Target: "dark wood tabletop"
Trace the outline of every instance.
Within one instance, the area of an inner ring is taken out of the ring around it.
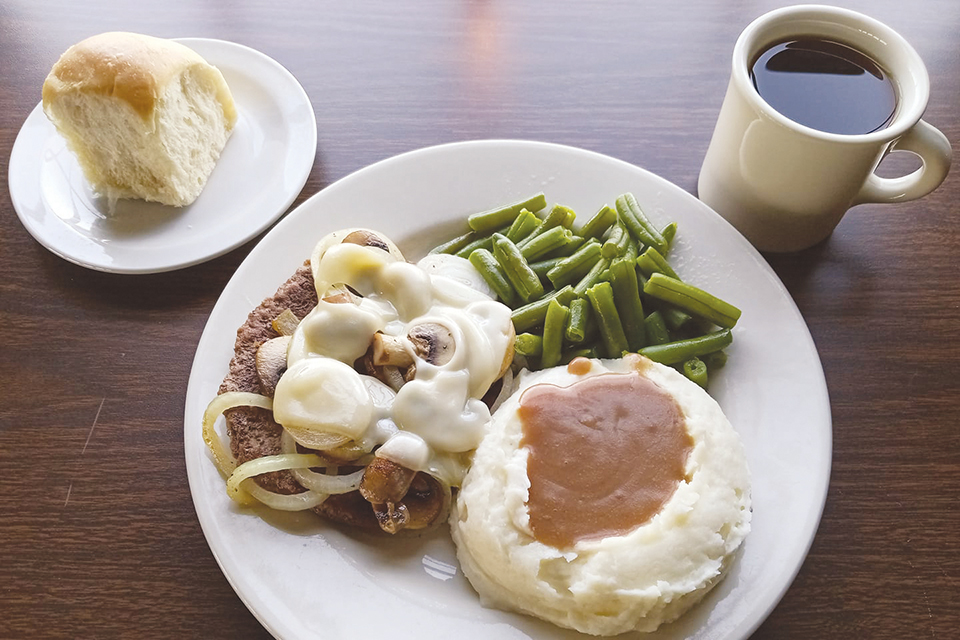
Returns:
[[[612,156],[650,170],[692,193],[729,77],[730,54],[737,35],[755,16],[785,3],[769,0],[514,2],[487,0],[341,3],[316,1],[264,2],[4,0],[0,5],[0,280],[0,497],[0,638],[269,638],[225,580],[202,534],[188,488],[183,447],[184,398],[194,353],[205,322],[225,284],[258,239],[209,262],[173,272],[137,276],[102,273],[66,262],[41,246],[20,223],[10,199],[7,181],[11,148],[51,66],[68,46],[99,31],[126,30],[166,37],[211,37],[243,43],[276,59],[298,79],[313,103],[319,132],[315,164],[294,206],[344,176],[385,157],[439,143],[491,137],[561,142]],[[865,638],[957,638],[960,631],[960,384],[960,171],[954,171],[936,192],[916,202],[851,209],[829,240],[798,254],[765,256],[796,302],[817,345],[829,390],[833,420],[832,476],[822,520],[806,561],[779,605],[753,635],[754,639]],[[836,4],[867,13],[900,31],[925,60],[933,85],[925,118],[956,144],[960,139],[960,4],[954,0],[837,0]],[[880,172],[892,176],[912,167],[910,157],[885,160]]]

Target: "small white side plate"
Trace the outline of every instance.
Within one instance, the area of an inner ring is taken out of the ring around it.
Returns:
[[[188,207],[178,208],[136,200],[119,200],[114,213],[108,215],[107,202],[92,192],[73,154],[38,105],[27,118],[13,146],[9,168],[9,190],[15,210],[29,233],[46,248],[64,259],[92,269],[117,273],[154,273],[187,267],[222,255],[259,234],[282,215],[302,190],[315,160],[317,136],[316,119],[308,96],[293,75],[273,59],[243,45],[219,40],[190,38],[178,39],[220,69],[230,88],[239,111],[237,125],[200,197]]]

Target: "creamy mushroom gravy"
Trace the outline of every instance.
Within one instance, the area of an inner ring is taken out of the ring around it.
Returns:
[[[318,435],[355,441],[368,451],[380,444],[377,455],[416,471],[424,471],[451,485],[459,485],[466,471],[469,453],[479,444],[491,414],[481,398],[498,376],[513,337],[510,309],[460,282],[432,273],[378,248],[342,242],[315,252],[312,263],[320,304],[302,320],[291,339],[287,359],[288,368],[278,382],[274,399],[274,417],[305,447]],[[399,341],[414,363],[415,373],[397,390],[352,368],[355,361],[365,355],[375,332],[401,338],[422,325],[434,325],[447,330],[452,341],[443,360],[430,362],[405,339]],[[360,295],[352,300],[335,302],[322,300],[336,287],[344,285]]]
[[[579,541],[622,535],[643,524],[659,512],[685,478],[685,465],[694,442],[686,428],[683,412],[671,395],[638,372],[626,374],[606,374],[580,380],[564,388],[551,384],[535,384],[521,395],[519,413],[522,424],[521,446],[529,449],[527,472],[530,482],[528,505],[531,530],[538,541],[560,548],[570,548]],[[567,368],[572,374],[583,373],[584,359],[574,359]]]

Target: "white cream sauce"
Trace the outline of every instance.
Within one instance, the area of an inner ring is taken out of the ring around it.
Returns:
[[[459,485],[466,471],[469,453],[480,443],[491,415],[480,399],[497,378],[513,337],[509,308],[463,282],[407,262],[383,250],[349,243],[335,244],[346,232],[340,231],[321,240],[311,259],[320,304],[302,321],[292,337],[288,353],[288,369],[277,385],[274,401],[274,418],[304,444],[326,434],[347,438],[370,450],[381,444],[376,454],[416,471],[426,471],[452,485]],[[351,365],[366,353],[376,331],[403,338],[413,326],[431,322],[447,328],[454,339],[454,353],[448,362],[434,365],[417,356],[410,341],[402,340],[415,362],[415,376],[396,392],[374,378],[358,373]],[[335,285],[347,285],[362,296],[354,302],[331,303],[321,300]]]

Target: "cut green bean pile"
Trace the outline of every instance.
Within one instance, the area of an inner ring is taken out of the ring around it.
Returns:
[[[613,207],[606,204],[582,224],[576,225],[576,212],[559,204],[548,206],[545,194],[539,192],[526,199],[469,216],[470,231],[434,248],[430,253],[448,253],[468,258],[503,303],[510,306],[517,335],[516,349],[531,370],[552,367],[580,356],[617,358],[633,351],[675,368],[704,388],[710,373],[724,365],[733,336],[730,330],[740,318],[740,309],[681,279],[667,259],[678,229],[674,221],[659,227],[646,215],[632,193],[617,196]]]

